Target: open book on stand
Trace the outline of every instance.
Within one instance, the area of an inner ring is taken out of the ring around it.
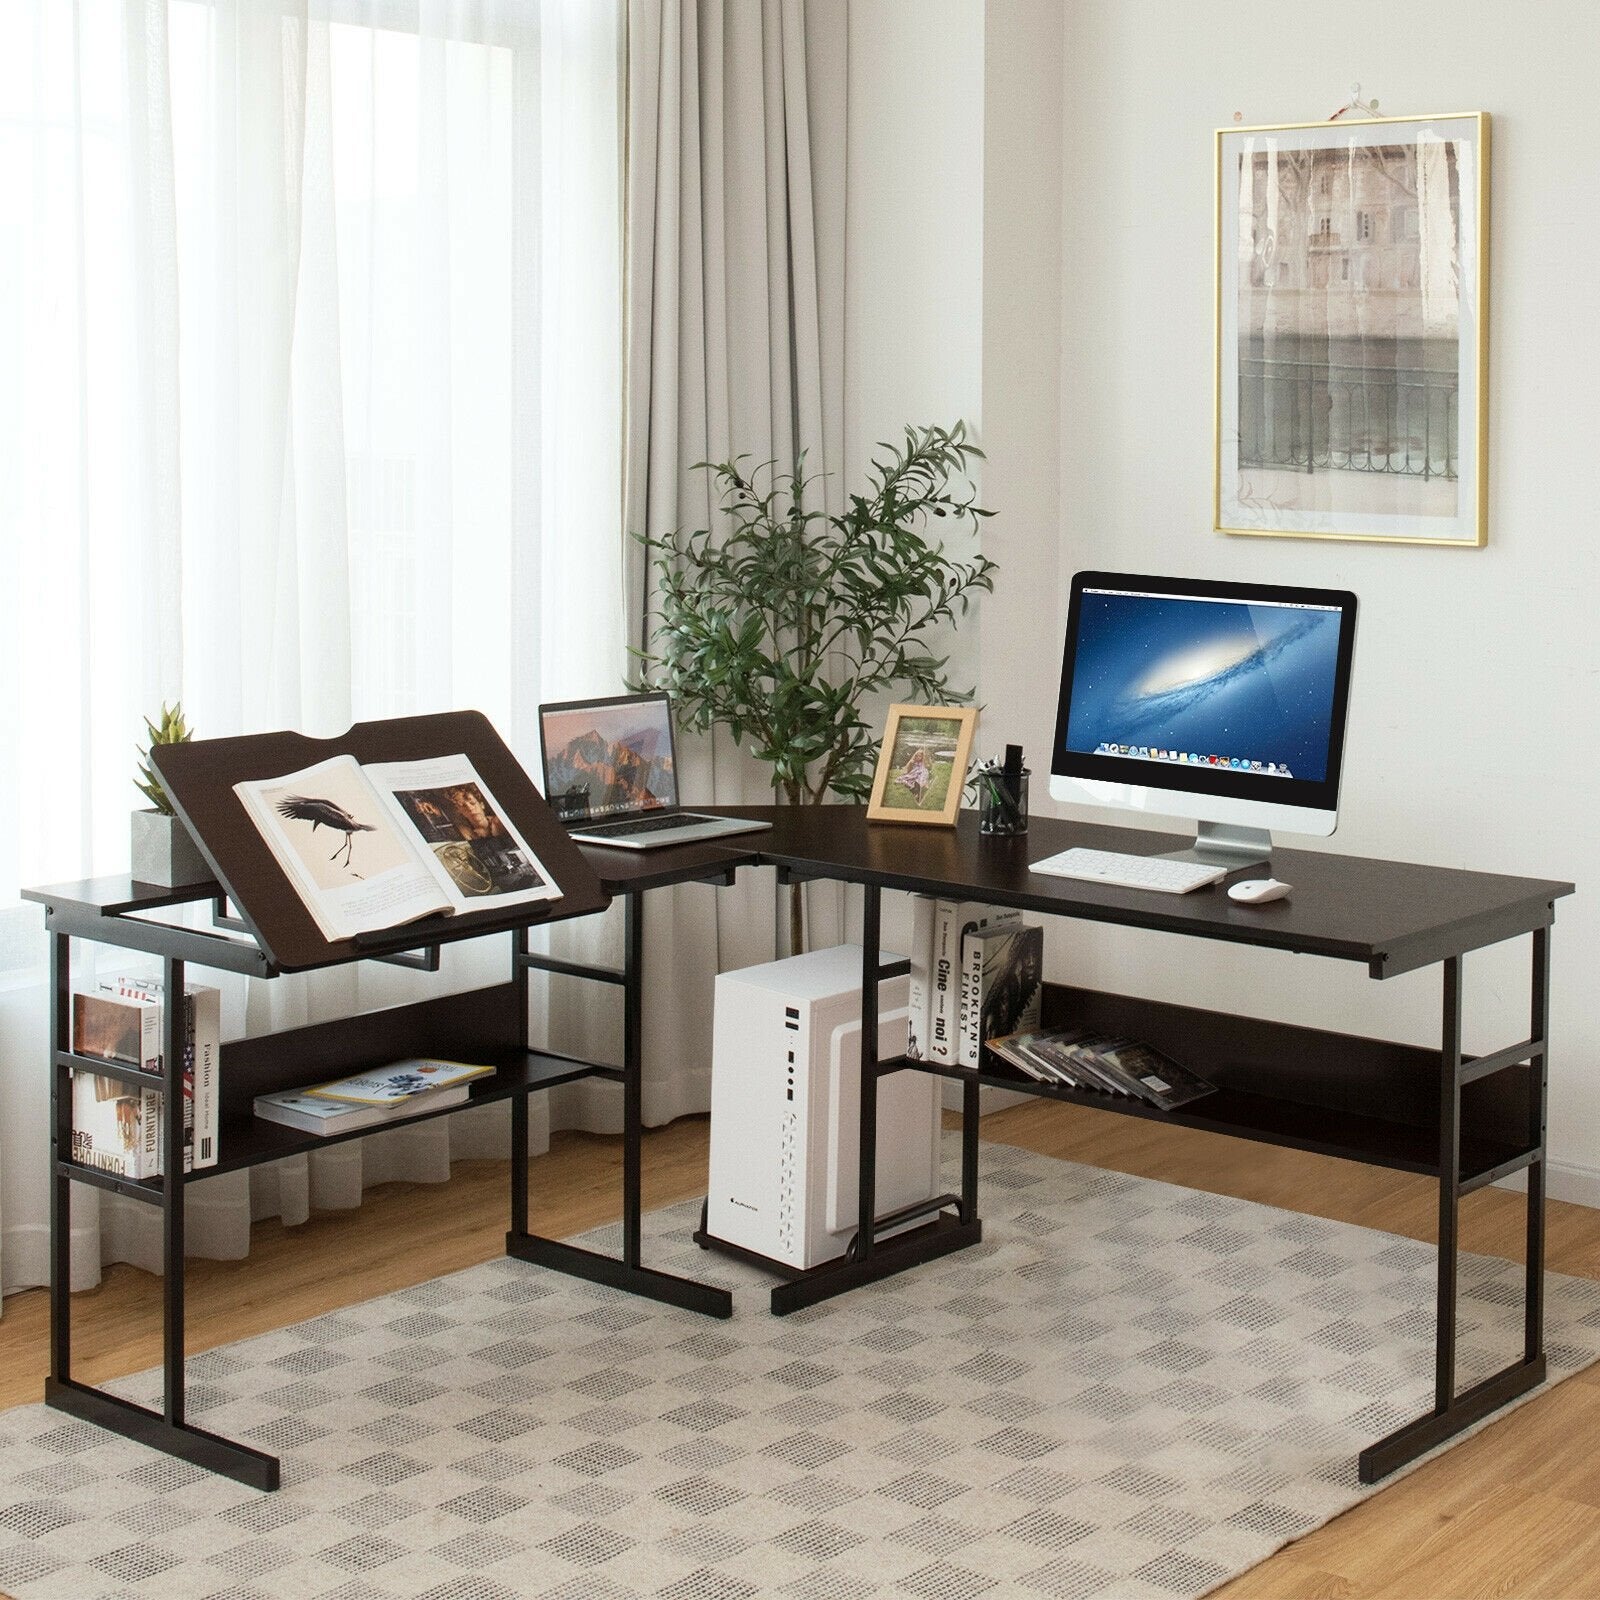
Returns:
[[[334,942],[418,920],[489,907],[506,908],[560,897],[559,887],[464,755],[362,766],[352,755],[341,755],[281,777],[240,782],[233,789],[325,938]]]

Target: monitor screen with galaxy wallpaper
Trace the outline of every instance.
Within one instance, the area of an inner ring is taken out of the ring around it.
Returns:
[[[1201,855],[1219,859],[1264,848],[1270,829],[1325,836],[1335,828],[1356,618],[1356,598],[1351,592],[1084,571],[1073,578],[1052,767],[1051,794],[1056,799],[1126,807],[1201,822]]]

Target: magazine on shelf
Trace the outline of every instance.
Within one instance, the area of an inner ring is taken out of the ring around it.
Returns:
[[[1092,1049],[1084,1049],[1092,1040],[1106,1037],[1080,1029],[1064,1029],[1037,1034],[1026,1046],[1033,1054],[1077,1087],[1090,1091],[1125,1098],[1138,1098],[1122,1080],[1102,1067]]]
[[[191,983],[184,989],[184,1124],[185,1170],[202,1169],[217,1165],[219,1136],[221,1021],[222,996],[219,988]],[[165,981],[159,976],[122,974],[96,980],[96,998],[143,1005],[155,1014],[158,1041],[160,1037]],[[159,1046],[154,1071],[161,1069]]]
[[[421,1096],[469,1084],[472,1080],[494,1074],[494,1066],[427,1058],[409,1058],[300,1091],[316,1099],[382,1109],[405,1105]]]
[[[236,794],[326,939],[332,942],[434,916],[445,916],[487,907],[505,908],[559,897],[562,892],[465,755],[363,766],[351,755],[339,755],[292,774],[234,784]]]
[[[1039,1081],[1053,1081],[1078,1089],[1139,1100],[1169,1111],[1215,1091],[1215,1087],[1146,1042],[1071,1028],[1039,1032],[1021,1032],[986,1040],[989,1050]]]
[[[465,1103],[470,1093],[466,1083],[414,1095],[409,1099],[389,1106],[365,1105],[318,1097],[305,1089],[258,1096],[253,1103],[256,1117],[322,1136],[392,1125],[428,1111],[441,1110]]]
[[[1082,1087],[1077,1082],[1066,1078],[1058,1071],[1046,1066],[1043,1061],[1034,1057],[1025,1046],[1036,1036],[1027,1030],[1014,1034],[994,1037],[986,1040],[986,1049],[1036,1081],[1053,1084],[1060,1083],[1070,1087]]]
[[[1073,1046],[1075,1059],[1090,1059],[1097,1070],[1123,1084],[1127,1092],[1163,1109],[1171,1110],[1215,1091],[1215,1087],[1179,1064],[1163,1052],[1144,1042],[1121,1037],[1096,1036]]]
[[[1037,1081],[1101,1093],[1111,1092],[1101,1080],[1090,1077],[1086,1070],[1070,1060],[1069,1052],[1060,1048],[1062,1038],[1086,1036],[1067,1032],[1042,1033],[1035,1030],[1025,1030],[985,1040],[987,1049]]]
[[[980,1065],[983,1042],[989,1038],[1037,1028],[1040,1020],[1043,965],[1043,927],[1019,924],[973,929],[963,939],[959,1064],[976,1070]]]

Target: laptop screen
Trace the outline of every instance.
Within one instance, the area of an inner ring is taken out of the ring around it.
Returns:
[[[669,701],[665,695],[648,695],[544,706],[540,712],[546,798],[563,824],[602,820],[678,804]]]

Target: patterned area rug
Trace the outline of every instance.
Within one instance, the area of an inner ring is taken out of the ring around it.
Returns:
[[[1357,1450],[1424,1409],[1432,1383],[1432,1249],[1394,1236],[986,1145],[982,1246],[781,1321],[766,1312],[767,1278],[693,1247],[694,1205],[649,1217],[648,1260],[735,1287],[735,1318],[718,1324],[502,1259],[195,1359],[190,1413],[206,1427],[283,1454],[284,1489],[259,1495],[34,1405],[0,1415],[0,1588],[19,1597],[88,1597],[541,1600],[688,1600],[1027,1597],[1161,1600],[1200,1595],[1359,1500]],[[1462,1386],[1512,1358],[1520,1345],[1520,1270],[1493,1259],[1464,1258],[1461,1284]],[[1548,1293],[1551,1373],[1565,1378],[1600,1355],[1600,1283],[1551,1276]],[[143,1401],[157,1393],[149,1374],[118,1387]]]

